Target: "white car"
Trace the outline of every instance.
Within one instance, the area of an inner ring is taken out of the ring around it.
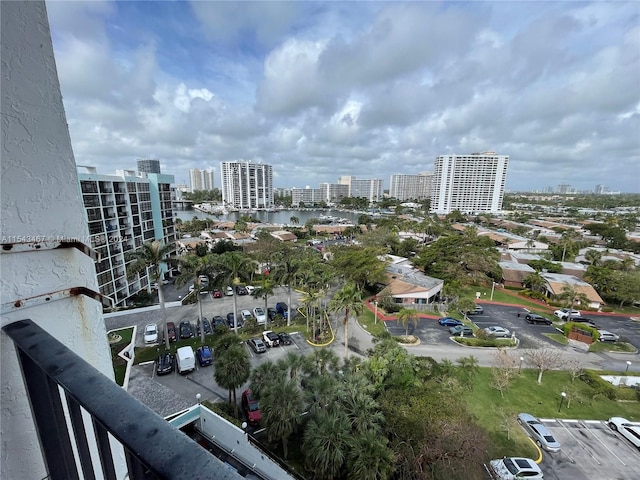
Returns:
[[[245,288],[247,291],[249,295],[253,295],[256,289],[255,287],[251,285],[247,285]]]
[[[599,336],[599,341],[604,342],[616,342],[620,339],[619,335],[613,333],[606,330],[598,330]]]
[[[623,436],[629,440],[633,445],[640,449],[640,422],[633,422],[621,417],[613,417],[608,420],[609,425],[612,430],[617,431]]]
[[[538,480],[543,479],[543,474],[541,470],[534,460],[528,458],[514,457],[504,457],[506,458],[489,461],[489,469],[492,477],[499,480],[515,480],[519,479]]]
[[[252,313],[248,310],[242,310],[241,313],[241,317],[243,321],[244,322],[245,322],[252,319],[253,317]]]
[[[571,317],[580,317],[581,315],[580,311],[566,308],[565,308],[554,311],[554,315],[560,319],[563,320],[569,319],[567,318]]]
[[[227,286],[225,289],[225,295],[228,296],[232,296],[234,295],[234,291],[232,287],[231,286]]]
[[[509,330],[505,328],[498,326],[492,326],[484,329],[484,332],[489,336],[497,338],[506,338],[511,336],[511,334]]]
[[[144,344],[153,344],[157,343],[158,339],[158,330],[156,324],[149,324],[145,326],[144,333]]]
[[[278,335],[272,331],[268,330],[270,331],[264,331],[263,334],[263,339],[267,346],[270,348],[274,347],[279,346],[280,342],[280,339]]]
[[[265,324],[267,320],[267,316],[263,308],[259,307],[255,307],[253,311],[253,314],[256,319],[258,324]]]

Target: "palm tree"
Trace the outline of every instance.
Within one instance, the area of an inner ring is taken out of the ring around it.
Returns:
[[[283,379],[278,379],[270,383],[269,387],[265,389],[261,398],[261,408],[268,438],[270,442],[276,439],[281,440],[285,460],[288,456],[288,438],[295,430],[297,426],[301,421],[301,414],[303,409],[301,393],[297,385],[294,381]]]
[[[579,305],[588,302],[588,297],[583,292],[578,292],[576,288],[572,285],[565,281],[562,290],[557,296],[558,299],[566,300],[569,304],[569,309],[573,310],[576,303]]]
[[[358,316],[362,313],[363,307],[361,290],[352,282],[348,282],[336,294],[330,302],[330,310],[337,313],[344,310],[344,317],[343,322],[345,347],[344,352],[344,359],[348,358],[348,323],[350,314],[354,314]]]
[[[220,255],[216,262],[217,266],[222,267],[223,271],[221,275],[222,283],[229,285],[235,286],[239,284],[242,278],[246,277],[246,274],[249,269],[249,259],[241,252],[234,251],[232,252],[226,252]],[[238,333],[237,321],[238,317],[237,299],[237,295],[233,294],[234,320],[234,333]]]
[[[275,281],[287,286],[288,296],[287,326],[290,326],[291,322],[291,315],[292,285],[300,269],[300,263],[294,255],[294,250],[288,247],[279,252],[276,271],[274,273]]]
[[[217,351],[214,357],[214,379],[220,386],[227,389],[229,393],[228,400],[233,403],[236,417],[238,416],[237,405],[236,389],[245,383],[249,378],[251,370],[251,366],[249,360],[249,355],[245,347],[239,344],[235,344],[226,349],[221,352]]]
[[[345,462],[351,436],[348,419],[342,412],[330,412],[322,411],[309,421],[304,433],[304,449],[307,463],[315,473],[316,478],[321,478],[332,480],[337,477]]]
[[[262,298],[264,301],[264,307],[265,315],[267,314],[268,304],[268,298],[274,294],[274,286],[273,282],[269,279],[267,275],[263,275],[261,286],[255,290],[253,294],[254,298]],[[268,317],[264,325],[264,330],[268,329],[267,322],[268,324]]]
[[[393,463],[394,459],[393,451],[387,446],[388,442],[387,438],[373,431],[368,431],[355,436],[353,441],[354,445],[349,452],[348,457],[348,467],[350,478],[355,478],[363,480],[385,480],[390,477],[394,469]]]
[[[334,376],[326,375],[313,376],[305,380],[304,389],[306,404],[310,413],[313,415],[322,410],[326,410],[337,406],[336,400],[341,387]]]
[[[202,288],[201,275],[208,278],[213,277],[213,268],[210,256],[206,256],[200,257],[196,255],[188,255],[178,260],[180,267],[180,274],[175,281],[176,285],[180,287],[196,278],[194,292],[198,306],[198,310],[199,316],[198,320],[200,327],[201,343],[205,343],[205,337],[203,325],[202,304],[200,298],[200,292]]]
[[[291,216],[290,219],[291,224],[296,225],[298,225],[300,220],[299,219],[297,216]]]
[[[262,393],[272,382],[286,379],[286,375],[283,374],[284,370],[275,364],[269,361],[268,361],[255,367],[252,371],[250,377],[250,387],[253,393],[259,398],[262,396]]]
[[[139,274],[148,273],[150,281],[156,282],[158,287],[158,296],[161,313],[161,317],[163,324],[163,334],[165,341],[165,349],[170,349],[163,289],[162,280],[162,266],[168,261],[167,257],[174,249],[174,244],[164,244],[162,241],[156,240],[144,244],[138,249],[132,252],[128,252],[126,256],[127,261],[133,260],[127,267],[127,277],[131,278]]]
[[[523,279],[522,283],[530,289],[535,292],[544,292],[546,285],[546,281],[539,272],[534,272],[529,274]]]
[[[413,323],[415,328],[417,327],[419,320],[419,313],[417,310],[413,309],[402,308],[397,314],[397,318],[405,327],[405,335],[406,337],[408,334],[409,323]]]

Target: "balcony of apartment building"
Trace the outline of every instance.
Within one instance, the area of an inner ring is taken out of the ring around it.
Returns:
[[[126,196],[123,194],[116,194],[115,197],[115,201],[116,205],[126,205],[127,201],[126,200]]]

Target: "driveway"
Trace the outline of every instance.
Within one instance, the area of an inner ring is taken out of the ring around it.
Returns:
[[[640,453],[631,443],[608,427],[605,422],[599,421],[569,420],[541,420],[561,444],[561,452],[553,453],[544,452],[541,466],[546,480],[596,480],[609,479],[632,480],[637,479],[640,471]]]

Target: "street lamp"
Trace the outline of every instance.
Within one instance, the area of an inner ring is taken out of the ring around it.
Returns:
[[[375,309],[374,314],[374,325],[377,324],[377,319],[378,303],[377,301],[373,301]]]
[[[519,359],[520,360],[519,367],[519,375],[521,372],[522,366],[523,360],[524,362],[524,357],[521,356]]]
[[[559,406],[558,411],[559,413],[561,410],[563,402],[566,397],[567,394],[563,391],[562,393],[561,391],[561,397]]]
[[[199,393],[197,393],[196,396],[197,403],[200,404],[201,396],[201,394]]]
[[[495,282],[492,281],[492,286],[490,300],[493,301],[494,291],[495,286]]]
[[[625,372],[628,372],[629,368],[630,367],[632,362],[631,361],[627,361],[626,363],[626,367]]]

